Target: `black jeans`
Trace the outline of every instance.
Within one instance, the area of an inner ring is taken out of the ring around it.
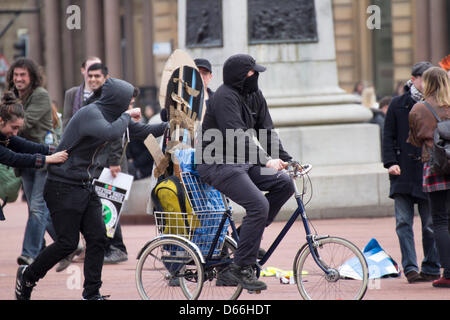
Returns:
[[[449,214],[450,206],[450,190],[430,192],[428,194],[430,202],[431,213],[433,224],[434,234],[439,255],[442,268],[444,268],[444,272],[443,276],[448,279],[450,279],[450,212]]]
[[[240,266],[245,266],[252,265],[256,262],[257,254],[265,227],[269,225],[274,219],[281,208],[292,195],[294,191],[293,183],[287,174],[280,172],[272,174],[262,171],[262,167],[256,165],[244,164],[237,164],[209,165],[203,164],[198,166],[197,169],[202,180],[214,187],[246,210],[246,215],[243,219],[240,229],[240,236],[237,251],[235,252],[234,263]],[[265,195],[260,191],[268,191]]]
[[[106,231],[105,224],[102,217],[102,207],[101,202],[91,185],[74,185],[48,180],[45,187],[44,193],[44,197],[50,212],[52,220],[57,236],[56,241],[44,249],[27,270],[24,276],[28,281],[35,282],[44,277],[47,272],[57,263],[75,250],[78,244],[80,230],[86,241],[86,251],[84,265],[84,286],[83,297],[88,298],[99,293],[100,288],[102,283],[101,278],[106,243],[105,236]]]

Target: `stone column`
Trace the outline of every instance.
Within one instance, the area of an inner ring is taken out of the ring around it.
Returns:
[[[440,60],[445,56],[448,55],[448,40],[449,36],[447,32],[447,23],[448,18],[446,5],[450,5],[449,3],[446,4],[447,0],[435,0],[429,2],[430,8],[430,33],[429,33],[431,53],[430,60],[432,63],[437,65]]]
[[[43,64],[42,44],[41,39],[42,41],[41,26],[41,13],[27,14],[29,29],[29,58],[35,61],[39,65]],[[27,4],[29,8],[39,8],[39,0],[28,0]]]
[[[51,99],[55,100],[60,107],[63,103],[63,89],[62,85],[63,81],[62,72],[63,72],[61,55],[62,49],[61,38],[60,13],[59,6],[60,0],[45,0],[45,35],[46,33],[45,42],[46,51],[45,52],[46,68],[47,86]]]
[[[429,60],[430,58],[431,52],[429,35],[430,33],[430,27],[429,1],[416,1],[416,13],[414,31],[416,39],[415,42],[415,62]]]
[[[145,72],[145,86],[149,86],[152,87],[156,86],[155,75],[155,65],[153,53],[153,40],[154,36],[153,31],[153,0],[148,0],[142,2],[143,10],[142,22],[143,34],[143,45],[146,59],[144,64]]]
[[[133,25],[134,7],[134,1],[124,1],[125,20],[125,24],[124,22],[125,28],[125,72],[124,79],[134,84],[136,79],[135,78],[135,71],[134,48],[134,29]]]
[[[120,2],[119,0],[105,0],[104,3],[104,22],[105,44],[105,62],[109,69],[111,76],[117,78],[123,78],[122,65],[121,38]]]
[[[68,89],[75,85],[77,80],[76,76],[79,69],[79,65],[75,65],[74,52],[73,33],[77,31],[69,30],[65,24],[65,19],[62,28],[62,45],[64,53],[62,57],[64,84],[64,88]],[[62,3],[61,13],[63,13],[63,16],[66,17],[66,8],[71,5],[71,0],[63,0]],[[62,111],[63,106],[59,106]]]
[[[84,33],[86,37],[85,48],[85,55],[86,55],[83,59],[84,61],[87,57],[94,56],[104,59],[103,48],[103,28],[102,17],[101,0],[84,0],[84,9],[83,13],[85,17],[85,22]]]

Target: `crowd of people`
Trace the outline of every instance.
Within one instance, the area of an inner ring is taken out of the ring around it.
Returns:
[[[28,219],[24,235],[22,252],[18,258],[16,299],[30,299],[33,288],[57,263],[56,271],[63,271],[76,256],[84,256],[84,282],[83,299],[105,300],[100,291],[103,264],[124,262],[128,258],[119,223],[112,239],[107,237],[102,215],[102,205],[91,183],[107,167],[114,177],[120,172],[130,172],[137,180],[151,176],[153,159],[142,141],[150,134],[160,138],[168,126],[167,111],[148,105],[143,108],[145,117],[141,117],[141,109],[133,107],[140,91],[128,82],[110,77],[108,67],[97,57],[88,57],[81,65],[82,84],[66,91],[62,116],[44,88],[42,73],[31,59],[21,58],[13,63],[7,75],[7,91],[2,97],[0,109],[0,163],[14,167],[21,178],[28,209]],[[450,244],[449,203],[450,177],[434,172],[429,162],[434,130],[437,121],[425,106],[433,108],[442,120],[450,119],[450,90],[446,67],[434,67],[430,62],[419,62],[412,67],[411,78],[398,92],[377,101],[375,89],[362,83],[356,84],[354,93],[361,97],[361,103],[374,113],[370,122],[379,125],[383,162],[391,181],[390,197],[394,199],[396,226],[402,257],[402,265],[407,282],[430,281],[436,287],[450,287]],[[258,150],[258,163],[252,164],[246,159],[235,159],[234,164],[224,163],[200,164],[197,168],[202,180],[213,186],[247,210],[239,231],[239,243],[233,263],[220,273],[221,280],[229,285],[240,285],[249,290],[264,290],[267,286],[253,273],[252,266],[261,252],[260,244],[263,232],[294,192],[289,178],[280,172],[292,159],[279,141],[277,150],[260,150],[259,146],[249,146],[255,141],[245,138],[248,150]],[[277,138],[265,99],[258,85],[259,76],[267,69],[248,55],[237,54],[224,61],[223,83],[215,93],[208,87],[213,75],[211,63],[205,59],[195,60],[204,83],[207,108],[201,130],[217,129],[223,132],[230,129],[263,129]],[[425,259],[418,266],[412,229],[415,203],[422,221],[422,240]],[[46,230],[54,242],[47,245],[44,239]],[[261,173],[261,166],[273,169],[273,174]],[[127,130],[132,140],[127,144],[123,144]],[[202,148],[207,148],[209,141],[203,141]],[[272,152],[280,157],[271,159]]]
[[[17,274],[16,299],[29,299],[32,289],[38,280],[45,276],[48,270],[58,263],[57,271],[63,271],[70,263],[72,258],[84,252],[84,272],[85,278],[83,299],[103,299],[99,291],[101,284],[101,270],[104,263],[117,263],[128,259],[119,224],[112,240],[107,237],[102,215],[102,205],[92,186],[92,179],[99,176],[103,168],[109,167],[113,176],[126,169],[126,159],[123,155],[122,138],[127,128],[134,139],[143,140],[150,134],[161,137],[168,123],[152,125],[140,123],[141,110],[133,107],[140,90],[125,81],[108,77],[108,68],[97,57],[90,57],[81,65],[81,72],[84,80],[81,85],[70,89],[66,92],[62,119],[44,86],[42,75],[37,65],[31,59],[21,58],[13,63],[7,75],[7,92],[3,95],[0,114],[1,163],[15,168],[22,181],[23,188],[28,207],[28,221],[25,229],[22,252],[17,260],[19,267]],[[45,245],[44,234],[47,230],[54,243]],[[80,233],[85,237],[81,242]]]
[[[126,248],[123,241],[119,224],[113,239],[108,239],[102,217],[102,205],[92,186],[92,179],[98,177],[103,168],[109,168],[112,175],[127,170],[127,165],[138,180],[151,174],[152,160],[150,154],[145,154],[142,142],[150,133],[159,138],[167,128],[167,110],[161,114],[161,121],[153,119],[156,110],[149,106],[145,108],[146,121],[141,120],[141,110],[132,106],[140,91],[125,81],[112,78],[108,75],[108,69],[98,57],[88,57],[81,66],[82,84],[66,91],[62,119],[52,108],[50,96],[43,86],[42,77],[37,66],[31,59],[20,58],[12,65],[8,74],[8,90],[1,107],[0,117],[4,123],[4,145],[9,152],[22,161],[2,161],[8,165],[19,168],[29,209],[29,220],[25,231],[23,251],[19,258],[15,293],[17,299],[25,300],[30,299],[33,288],[58,262],[57,271],[62,271],[70,264],[72,259],[84,251],[84,272],[83,299],[101,300],[106,298],[100,293],[102,268],[104,263],[115,263],[127,260]],[[261,290],[266,288],[266,284],[257,279],[251,267],[260,251],[259,246],[264,228],[271,223],[281,207],[293,193],[288,177],[276,172],[286,167],[291,158],[279,142],[280,150],[272,150],[283,159],[272,159],[269,153],[264,152],[259,164],[220,164],[199,166],[200,177],[215,186],[233,200],[247,208],[247,217],[240,228],[240,245],[236,252],[237,260],[222,272],[221,277],[224,282],[234,285],[239,283],[249,290]],[[215,94],[208,86],[212,76],[212,66],[207,59],[196,59],[196,63],[205,86],[205,99],[208,107],[204,122],[208,128],[225,129],[221,120],[225,114],[228,118],[227,123],[235,123],[228,129],[247,127],[272,131],[273,127],[264,98],[258,87],[258,75],[265,71],[265,67],[258,65],[252,57],[247,55],[234,55],[225,62],[225,83],[217,92],[218,99],[212,99]],[[251,102],[256,117],[261,120],[256,123],[249,118],[243,122],[242,112],[248,110],[243,98]],[[224,181],[215,178],[225,176],[214,174],[215,180],[210,174],[212,170],[226,171],[240,178]],[[131,138],[130,149],[124,150],[122,140],[127,129]],[[258,169],[261,165],[275,170],[272,175],[262,174]],[[54,242],[46,245],[44,239],[46,229]],[[227,103],[228,95],[234,96],[235,102],[233,106]],[[251,193],[236,192],[245,185],[246,190],[255,190]],[[14,113],[10,107],[12,103],[19,112]],[[236,112],[226,111],[231,106]],[[259,190],[267,191],[265,197]],[[257,223],[259,232],[254,232]]]

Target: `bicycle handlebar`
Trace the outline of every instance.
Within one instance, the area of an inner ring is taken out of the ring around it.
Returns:
[[[295,161],[290,161],[287,168],[287,173],[291,176],[295,178],[296,177],[302,176],[308,174],[311,169],[312,169],[312,165],[310,164],[300,164],[299,162]]]

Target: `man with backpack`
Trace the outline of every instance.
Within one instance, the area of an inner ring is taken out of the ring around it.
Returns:
[[[383,159],[384,167],[388,169],[391,186],[389,196],[394,200],[396,224],[396,230],[401,250],[403,271],[409,283],[421,281],[431,281],[439,278],[440,266],[432,228],[432,221],[427,196],[422,190],[422,174],[421,149],[414,146],[407,142],[409,131],[408,115],[415,103],[423,99],[423,93],[422,75],[425,71],[434,66],[429,62],[417,62],[412,68],[412,76],[405,86],[403,95],[393,98],[386,115],[383,142]],[[422,241],[424,256],[420,272],[417,263],[413,230],[414,207],[417,203],[422,225]]]

